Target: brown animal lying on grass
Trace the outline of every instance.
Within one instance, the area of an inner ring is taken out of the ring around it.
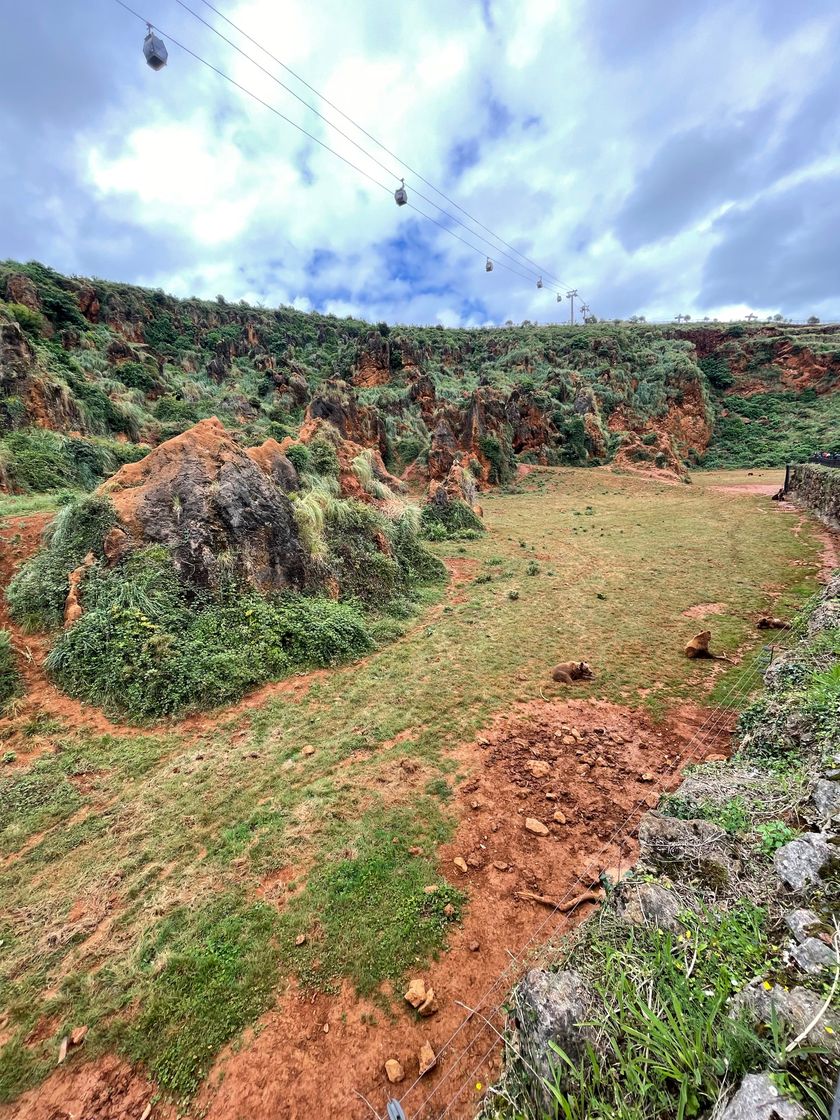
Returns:
[[[711,631],[707,630],[696,635],[686,646],[684,650],[685,656],[690,659],[710,659],[731,661],[731,659],[725,655],[717,654],[712,653],[709,649],[709,643],[711,639]]]
[[[567,662],[558,664],[552,671],[552,678],[555,682],[569,684],[582,680],[590,680],[594,679],[594,674],[589,664],[583,660],[579,662]]]

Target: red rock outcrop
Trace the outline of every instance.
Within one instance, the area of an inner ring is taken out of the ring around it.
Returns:
[[[310,559],[301,542],[290,501],[274,482],[278,461],[284,457],[277,446],[242,451],[216,418],[209,418],[160,445],[139,462],[127,464],[98,489],[112,500],[121,527],[132,544],[165,544],[183,578],[199,586],[218,587],[233,575],[264,591],[304,588],[309,574]]]

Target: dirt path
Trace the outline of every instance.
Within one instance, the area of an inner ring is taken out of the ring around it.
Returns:
[[[637,857],[635,830],[642,812],[678,783],[681,757],[695,760],[727,752],[732,718],[715,715],[711,729],[705,727],[711,711],[685,704],[664,725],[653,725],[645,714],[604,702],[554,701],[520,704],[459,753],[460,770],[469,775],[458,791],[459,826],[455,840],[440,851],[441,870],[450,882],[468,888],[469,902],[464,922],[440,960],[417,973],[436,993],[439,1011],[423,1020],[397,997],[394,1019],[344,987],[337,996],[304,994],[292,987],[243,1044],[223,1055],[195,1105],[210,1120],[235,1120],[244,1115],[294,1120],[312,1117],[312,1102],[318,1100],[321,1113],[360,1120],[371,1113],[358,1091],[383,1115],[388,1096],[402,1096],[408,1116],[438,1116],[462,1089],[448,1116],[471,1116],[480,1095],[474,1084],[490,1081],[498,1071],[504,1015],[499,1006],[532,954],[550,936],[573,926],[594,909],[591,901],[566,914],[553,913],[550,906],[520,898],[523,890],[556,901],[573,899],[598,882],[598,872],[611,868],[627,870]],[[418,1082],[420,1047],[428,1040],[437,1053],[460,1027],[458,1038],[440,1056],[437,1067]],[[389,1087],[383,1068],[388,1059],[398,1059],[406,1073],[404,1082]],[[530,816],[546,824],[547,836],[535,835],[524,826]]]

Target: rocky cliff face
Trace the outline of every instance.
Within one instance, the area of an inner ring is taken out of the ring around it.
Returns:
[[[40,265],[0,264],[0,369],[0,422],[4,431],[33,426],[157,445],[214,415],[244,445],[295,438],[303,422],[320,420],[332,424],[344,440],[376,451],[384,463],[420,481],[445,479],[458,455],[482,487],[508,478],[517,460],[546,464],[625,461],[678,473],[714,448],[733,401],[806,393],[830,402],[840,384],[840,333],[829,327],[743,326],[659,327],[599,324],[577,329],[531,326],[477,330],[374,327],[352,319],[174,298],[139,288],[64,277]],[[830,408],[822,408],[809,438],[818,444],[831,425]]]

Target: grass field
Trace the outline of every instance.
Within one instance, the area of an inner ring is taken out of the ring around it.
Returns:
[[[73,1025],[89,1024],[86,1057],[111,1049],[142,1062],[160,1086],[184,1100],[194,1093],[221,1048],[267,1008],[290,976],[321,990],[333,990],[344,980],[386,1005],[381,988],[444,947],[448,927],[470,902],[442,877],[435,853],[455,827],[449,803],[458,776],[451,751],[516,701],[559,692],[548,676],[557,660],[586,658],[598,674],[593,686],[568,692],[647,707],[656,717],[685,699],[722,701],[740,703],[748,681],[743,672],[763,640],[753,624],[761,611],[790,615],[815,588],[820,543],[813,524],[773,506],[767,497],[715,488],[777,481],[778,472],[696,474],[692,485],[670,485],[604,470],[534,470],[508,491],[483,496],[488,533],[482,540],[433,546],[455,571],[455,582],[434,597],[405,637],[356,665],[267,688],[258,707],[247,703],[217,717],[126,734],[94,737],[49,716],[6,721],[0,782],[0,1006],[9,1010],[0,1030],[0,1102],[43,1079],[54,1065],[58,1041]],[[743,658],[742,666],[687,662],[681,651],[687,639],[708,625],[715,649]],[[682,615],[697,604],[717,605],[706,621]]]

